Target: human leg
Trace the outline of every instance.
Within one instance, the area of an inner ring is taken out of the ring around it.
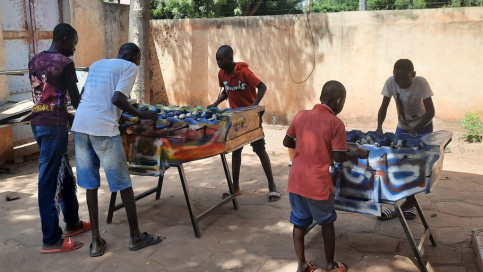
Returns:
[[[335,232],[334,223],[337,219],[337,215],[335,209],[335,198],[332,192],[327,200],[320,200],[306,199],[307,205],[309,209],[314,221],[318,222],[322,227],[322,234],[324,241],[325,258],[326,262],[325,265],[325,269],[329,270],[338,269],[340,266],[340,271],[345,271],[346,267],[342,263],[334,262],[335,248]]]
[[[130,249],[135,250],[161,242],[161,237],[145,233],[141,233],[139,229],[138,219],[134,193],[132,188],[132,184],[127,165],[126,155],[125,155],[121,137],[120,136],[106,137],[90,136],[93,148],[102,165],[104,168],[111,192],[115,192],[120,191],[121,198],[124,205],[128,221],[130,232]]]
[[[267,177],[269,190],[271,192],[277,192],[277,190],[276,186],[274,182],[270,159],[267,152],[266,153],[265,144],[265,139],[261,139],[251,143],[254,152],[255,152],[259,158],[266,176]],[[279,195],[277,200],[280,198]]]
[[[290,217],[290,222],[294,225],[293,230],[293,234],[294,246],[297,258],[298,266],[298,272],[310,271],[310,264],[306,262],[305,255],[305,248],[304,239],[305,233],[307,229],[313,221],[309,206],[308,207],[307,199],[297,194],[289,193],[289,199],[292,209]]]
[[[98,205],[98,189],[86,189],[86,197],[89,213],[90,220],[91,224],[92,240],[90,247],[90,255],[101,256],[106,245],[106,242],[102,238],[100,234],[99,228]]]
[[[44,246],[52,246],[57,244],[60,240],[63,232],[59,225],[58,206],[57,198],[60,185],[57,178],[61,163],[62,154],[66,153],[67,147],[67,134],[55,127],[41,126],[32,126],[32,131],[36,140],[40,150],[39,167],[38,192],[38,202],[42,228]]]
[[[233,185],[233,189],[235,193],[238,191],[242,191],[240,190],[239,181],[241,165],[241,157],[243,148],[241,148],[232,152],[232,169]]]
[[[101,256],[106,244],[106,243],[102,238],[99,231],[98,208],[98,189],[100,186],[100,176],[99,174],[100,162],[99,158],[95,152],[90,136],[87,134],[79,133],[75,133],[75,139],[76,143],[75,147],[76,153],[76,163],[78,182],[79,186],[86,189],[86,197],[91,224],[92,240],[90,247],[90,255]]]

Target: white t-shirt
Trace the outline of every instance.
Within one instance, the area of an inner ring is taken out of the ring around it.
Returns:
[[[131,91],[137,74],[137,66],[132,62],[121,59],[102,59],[90,65],[89,72],[84,87],[84,92],[77,110],[75,116],[74,122],[71,130],[77,132],[83,133],[95,136],[115,136],[120,134],[118,127],[118,121],[121,114],[121,110],[111,103],[111,99],[115,92],[118,91],[129,97]]]
[[[394,97],[398,113],[398,126],[402,129],[408,130],[414,127],[420,120],[426,111],[423,101],[424,100],[434,95],[428,83],[425,78],[417,76],[413,78],[411,85],[407,89],[403,89],[398,86],[393,76],[391,76],[386,81],[381,94],[387,97]]]

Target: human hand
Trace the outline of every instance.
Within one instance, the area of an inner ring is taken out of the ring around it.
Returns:
[[[408,134],[409,134],[413,136],[417,136],[418,134],[418,132],[416,130],[412,129],[411,128],[408,132]]]
[[[369,155],[370,151],[370,150],[360,147],[356,150],[356,151],[359,158],[362,159],[367,159]]]
[[[383,134],[383,132],[382,127],[378,127],[376,130],[377,133],[379,134]]]
[[[141,119],[146,119],[157,120],[158,116],[158,113],[154,111],[148,110],[146,111],[140,111],[138,117]]]
[[[218,105],[212,104],[209,105],[205,107],[208,109],[212,107],[216,107]]]

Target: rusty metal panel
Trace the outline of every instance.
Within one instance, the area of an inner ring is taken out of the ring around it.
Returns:
[[[29,57],[29,45],[26,39],[18,39],[16,40],[5,40],[6,67],[7,70],[20,69],[27,69]],[[9,91],[11,95],[11,99],[15,101],[20,101],[26,99],[30,99],[31,97],[30,83],[28,79],[28,75],[24,75],[22,76],[8,76]]]
[[[0,10],[2,14],[3,33],[5,46],[6,62],[6,69],[11,70],[26,69],[30,58],[35,54],[49,48],[52,37],[52,31],[55,26],[62,21],[62,0],[2,0],[0,3]],[[28,74],[23,76],[8,76],[10,98],[14,101],[18,101],[31,98],[30,83],[28,79]]]
[[[30,0],[30,8],[32,16],[32,24],[34,27],[34,48],[35,54],[49,48],[52,37],[52,31],[55,26],[61,22],[61,0],[54,1],[50,0]]]
[[[27,20],[28,16],[27,15],[26,2],[17,0],[2,0],[0,3],[0,9],[2,13],[2,21],[3,31],[22,31],[26,29]]]

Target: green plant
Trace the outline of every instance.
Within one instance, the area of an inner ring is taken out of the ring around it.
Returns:
[[[467,112],[466,111],[465,116],[461,121],[463,128],[465,128],[466,132],[464,135],[464,140],[467,142],[471,143],[482,142],[483,127],[482,122],[480,118],[482,116],[483,112],[480,110],[474,110],[476,111]]]

